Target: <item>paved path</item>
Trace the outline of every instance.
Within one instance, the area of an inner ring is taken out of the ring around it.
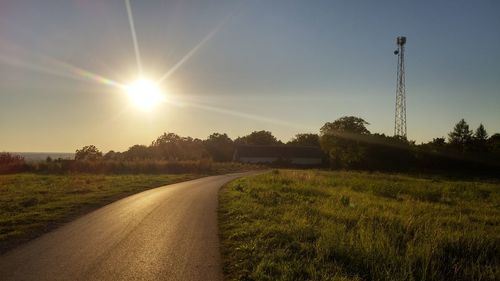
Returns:
[[[103,207],[11,251],[0,257],[0,280],[154,280],[222,280],[217,221],[218,190],[224,184],[245,174],[242,173],[218,176],[213,176],[153,189],[133,195]]]

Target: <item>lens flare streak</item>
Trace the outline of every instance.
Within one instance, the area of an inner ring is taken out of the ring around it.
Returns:
[[[124,85],[113,80],[87,70],[77,67],[65,62],[46,56],[39,55],[38,57],[54,67],[48,67],[43,65],[39,65],[13,57],[0,54],[0,62],[19,68],[23,68],[34,71],[61,77],[68,78],[80,81],[91,81],[106,85],[123,89]]]
[[[241,7],[239,6],[234,12],[230,14],[226,17],[213,29],[197,44],[185,55],[171,68],[164,74],[163,74],[158,81],[158,83],[161,83],[174,73],[178,69],[206,44],[210,40],[223,28],[236,13]]]
[[[137,37],[135,29],[135,26],[132,14],[132,8],[131,10],[130,0],[125,0],[126,8],[132,36],[135,54],[139,71],[139,74],[142,74],[143,70],[142,69],[142,63],[139,48]]]

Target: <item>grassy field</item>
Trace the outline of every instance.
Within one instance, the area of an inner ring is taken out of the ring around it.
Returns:
[[[500,280],[500,183],[458,181],[434,178],[424,178],[376,173],[301,171],[278,170],[267,174],[240,179],[231,183],[221,191],[219,216],[224,272],[228,280]]]
[[[0,175],[0,251],[4,251],[21,241],[28,239],[78,215],[124,196],[150,188],[199,177],[200,175],[80,175],[48,175],[26,174],[15,174],[11,175]]]

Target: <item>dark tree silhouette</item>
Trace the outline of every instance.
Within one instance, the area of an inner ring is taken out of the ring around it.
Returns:
[[[121,154],[120,152],[116,152],[112,150],[108,151],[105,155],[104,153],[103,159],[106,160],[119,160],[121,156]]]
[[[479,175],[497,175],[500,168],[500,134],[496,133],[489,137],[482,123],[473,133],[464,119],[460,120],[449,134],[447,141],[443,138],[436,138],[429,142],[418,145],[404,138],[369,132],[366,126],[370,124],[361,118],[353,116],[344,116],[332,122],[327,122],[321,127],[319,135],[311,133],[297,134],[287,145],[320,147],[329,158],[331,167],[340,168],[391,171],[432,172],[469,175],[475,173]],[[27,162],[21,157],[7,153],[0,153],[0,173],[33,172],[61,173],[65,172],[108,173],[173,173],[210,171],[213,163],[232,161],[235,145],[268,145],[271,152],[276,146],[284,144],[270,132],[262,130],[240,137],[233,141],[224,133],[213,133],[204,140],[188,137],[182,137],[174,133],[163,133],[149,145],[133,145],[127,151],[119,152],[110,151],[104,155],[93,145],[86,146],[76,151],[74,160],[48,158],[38,163]],[[291,148],[283,145],[283,149]]]
[[[22,172],[26,170],[27,166],[23,157],[18,155],[13,155],[9,153],[5,152],[0,152],[0,174],[9,173],[13,173]]]
[[[183,139],[181,137],[174,133],[164,133],[157,138],[157,139],[152,142],[152,146],[159,146],[167,144],[174,144],[179,142]]]
[[[465,120],[461,119],[455,126],[453,130],[453,131],[448,134],[448,140],[451,146],[456,149],[460,151],[465,152],[468,148],[471,143],[472,139],[472,132],[469,128],[469,126]]]
[[[308,133],[304,133],[300,134],[296,134],[294,138],[286,144],[292,145],[309,146],[321,147],[320,146],[319,134]]]
[[[75,160],[79,160],[79,161],[83,160],[90,161],[96,161],[101,159],[102,157],[102,152],[98,150],[96,146],[92,145],[88,145],[80,149],[77,149],[75,155]]]
[[[320,130],[320,143],[322,148],[330,157],[332,166],[334,166],[347,168],[356,166],[362,159],[366,149],[362,142],[363,137],[370,134],[369,130],[364,126],[370,124],[361,118],[352,116],[346,116],[338,119],[333,122],[327,122]]]
[[[144,145],[134,145],[122,154],[122,157],[127,160],[139,160],[150,159],[152,155],[151,156],[152,153],[150,148]]]
[[[421,148],[426,151],[436,153],[444,151],[447,145],[446,140],[444,137],[439,137],[441,138],[435,138],[427,143],[424,143],[420,145],[420,149]]]
[[[488,134],[483,125],[484,124],[480,124],[478,128],[476,130],[474,135],[474,139],[481,141],[486,141],[488,138]]]
[[[473,136],[472,141],[472,148],[471,150],[475,152],[484,153],[488,152],[488,147],[487,143],[488,139],[488,134],[483,125],[484,124],[480,124],[476,130]]]
[[[257,145],[274,145],[281,144],[281,142],[277,140],[277,139],[272,133],[268,131],[263,130],[261,131],[255,131],[250,134],[249,135],[237,138],[235,141],[236,144]]]
[[[488,139],[487,144],[489,149],[493,155],[495,157],[496,157],[499,162],[500,160],[500,135],[499,133],[495,133]]]
[[[369,130],[365,126],[370,124],[363,119],[358,117],[352,116],[345,116],[338,119],[333,122],[328,122],[320,129],[320,133],[323,134],[327,133],[330,134],[336,134],[340,135],[345,134],[356,134],[361,135],[366,134],[370,134]]]
[[[194,139],[190,137],[181,137],[176,134],[172,133],[164,133],[152,142],[151,148],[151,152],[155,159],[170,160],[196,160],[206,158],[208,158],[208,154],[204,148],[202,141],[198,139]]]
[[[233,141],[229,138],[227,134],[213,133],[204,141],[204,146],[205,148],[211,156],[214,161],[220,162],[224,162],[231,161],[233,156],[234,150],[234,145]]]

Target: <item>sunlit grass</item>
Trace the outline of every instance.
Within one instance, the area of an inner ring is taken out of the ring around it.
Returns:
[[[231,183],[221,192],[220,225],[225,275],[230,280],[500,280],[500,183],[455,181],[442,179],[429,179],[376,173],[297,171],[276,171],[268,174],[241,179]]]

